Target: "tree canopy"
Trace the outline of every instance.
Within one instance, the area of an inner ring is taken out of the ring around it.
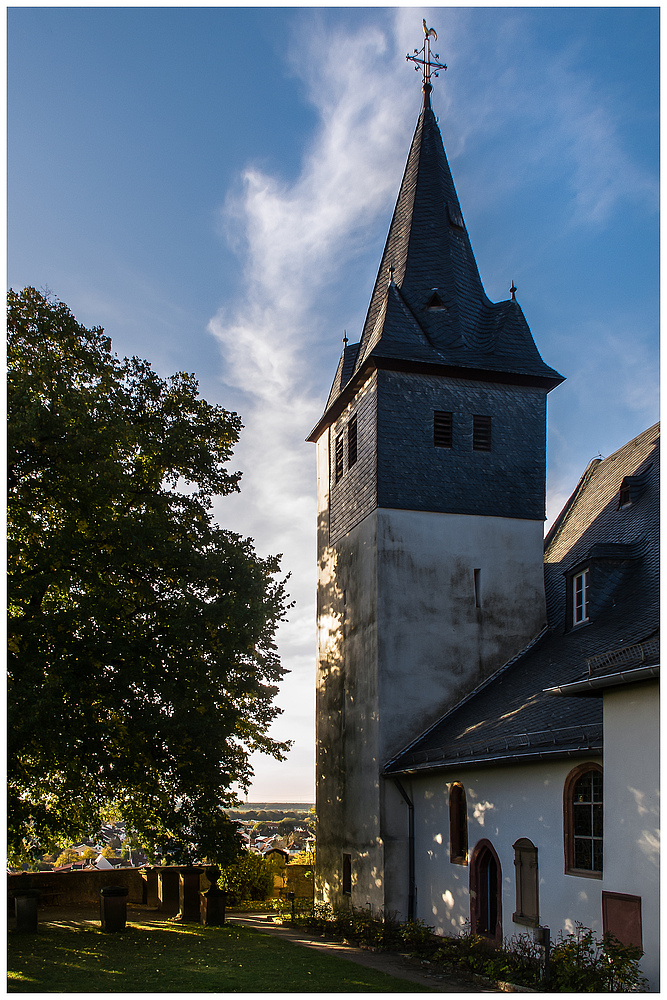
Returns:
[[[283,673],[274,643],[275,630],[288,605],[278,557],[260,558],[251,541],[217,525],[211,513],[213,498],[237,490],[240,476],[226,469],[242,425],[238,416],[200,398],[196,378],[182,372],[163,380],[145,360],[115,356],[102,329],[81,327],[65,304],[27,288],[8,297],[8,581],[9,850],[15,856],[99,829],[103,811],[113,807],[152,851],[170,850],[227,862],[238,846],[235,829],[223,810],[236,802],[233,786],[248,787],[252,774],[248,754],[257,749],[282,760],[289,745],[270,738],[269,725],[279,711],[273,702]]]

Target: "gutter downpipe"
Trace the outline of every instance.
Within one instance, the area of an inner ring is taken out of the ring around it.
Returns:
[[[397,777],[391,776],[394,783],[408,807],[408,910],[408,920],[414,921],[415,917],[415,844],[414,821],[414,804],[409,797]]]

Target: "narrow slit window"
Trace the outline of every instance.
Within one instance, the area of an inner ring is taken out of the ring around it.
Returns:
[[[342,889],[344,895],[351,895],[352,889],[352,863],[351,854],[344,854],[343,856]]]
[[[467,809],[465,790],[461,782],[455,782],[450,786],[449,801],[450,843],[450,860],[452,864],[467,865],[468,861]]]
[[[335,445],[335,481],[337,484],[343,475],[343,433],[337,435]]]
[[[492,420],[491,416],[485,415],[473,415],[473,450],[484,451],[491,451],[492,433]]]
[[[453,440],[453,413],[445,411],[434,411],[434,422],[433,426],[434,442],[434,447],[448,448],[452,448]]]
[[[473,572],[474,576],[474,588],[475,608],[481,608],[481,592],[480,588],[481,582],[481,569],[475,568]]]
[[[348,456],[348,468],[351,468],[357,462],[357,416],[355,414],[348,423],[347,432]]]

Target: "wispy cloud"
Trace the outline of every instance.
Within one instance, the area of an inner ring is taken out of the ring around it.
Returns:
[[[299,64],[321,121],[298,178],[290,185],[251,166],[244,172],[242,194],[225,204],[225,217],[244,247],[244,295],[211,319],[210,330],[219,342],[225,359],[225,381],[237,395],[245,427],[235,457],[243,473],[242,495],[225,501],[219,512],[235,528],[254,537],[261,552],[283,552],[285,568],[291,572],[290,590],[297,603],[280,635],[281,656],[292,673],[283,686],[280,703],[290,711],[274,727],[280,737],[297,737],[300,749],[293,751],[290,772],[303,788],[303,774],[312,770],[313,746],[312,696],[314,675],[315,522],[314,449],[303,441],[320,414],[327,386],[313,370],[327,324],[318,301],[339,278],[338,267],[364,245],[370,228],[394,197],[406,149],[406,124],[415,112],[415,95],[395,84],[396,66],[405,70],[393,53],[389,59],[386,51],[395,44],[391,35],[376,28],[354,34],[328,33],[314,20]],[[264,799],[269,790],[254,787],[253,796]],[[301,710],[306,695],[308,712]]]

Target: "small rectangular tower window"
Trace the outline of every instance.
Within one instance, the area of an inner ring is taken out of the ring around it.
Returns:
[[[491,416],[485,415],[473,415],[473,450],[491,451]]]
[[[348,469],[352,467],[357,461],[357,418],[356,413],[350,420],[347,427],[348,462]]]
[[[433,426],[434,446],[445,448],[452,448],[453,440],[453,413],[444,411],[434,411],[434,422]]]
[[[341,433],[336,436],[335,449],[335,481],[337,484],[343,475],[343,434]]]

